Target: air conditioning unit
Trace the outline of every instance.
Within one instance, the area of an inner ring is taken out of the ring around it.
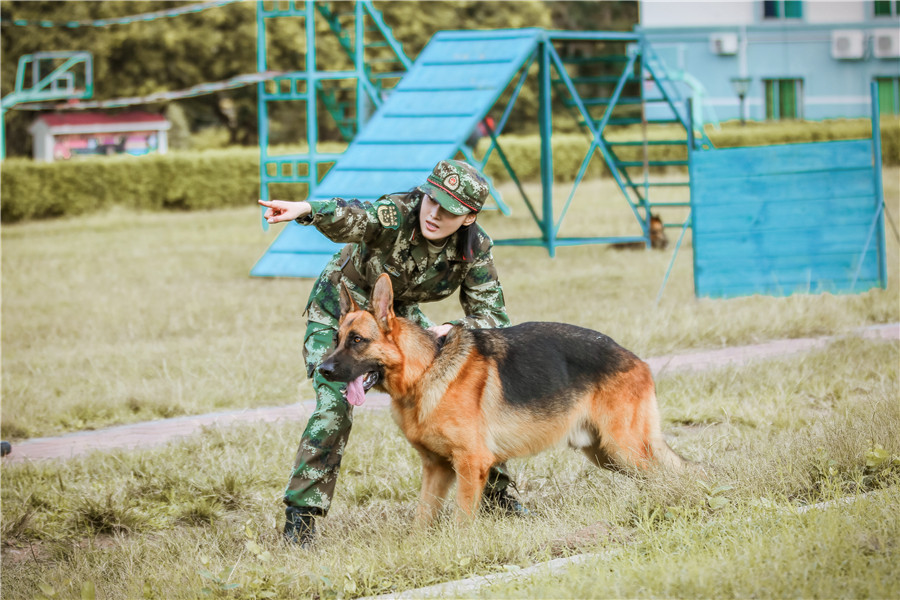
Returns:
[[[873,53],[876,58],[900,58],[900,29],[875,29],[873,32]]]
[[[834,30],[831,34],[831,54],[833,58],[841,60],[859,60],[865,58],[866,48],[866,37],[864,32],[860,30],[845,30]]]
[[[713,54],[722,55],[735,55],[738,51],[738,36],[734,33],[719,33],[710,35],[710,50]]]

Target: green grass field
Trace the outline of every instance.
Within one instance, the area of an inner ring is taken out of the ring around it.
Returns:
[[[810,355],[708,372],[660,378],[659,389],[664,425],[672,446],[686,457],[711,465],[710,481],[656,476],[640,481],[595,469],[578,453],[562,448],[510,463],[523,500],[535,514],[528,521],[482,517],[469,527],[457,528],[450,514],[432,530],[415,533],[410,526],[420,479],[418,459],[385,412],[358,412],[332,511],[322,525],[322,540],[312,553],[282,546],[280,497],[301,424],[256,424],[208,431],[180,443],[144,451],[100,453],[82,459],[3,468],[3,597],[32,598],[37,592],[75,597],[88,584],[103,598],[198,598],[206,587],[213,597],[257,598],[274,597],[333,598],[398,591],[471,576],[513,570],[556,557],[585,552],[616,551],[615,557],[567,569],[562,575],[492,588],[493,597],[896,597],[900,590],[896,577],[900,464],[897,343],[848,339]],[[858,503],[797,515],[796,507],[875,491]]]
[[[561,448],[510,463],[523,499],[536,515],[526,522],[485,517],[461,529],[448,518],[426,533],[409,530],[420,478],[416,456],[385,412],[358,412],[333,509],[323,524],[321,544],[310,554],[280,545],[281,495],[303,423],[255,424],[214,430],[159,449],[98,454],[68,461],[3,466],[1,582],[4,598],[95,596],[101,598],[334,598],[386,593],[482,574],[510,571],[559,556],[611,550],[610,556],[549,576],[484,589],[492,597],[898,597],[900,589],[896,576],[900,466],[899,343],[848,338],[808,355],[699,373],[663,375],[658,382],[663,427],[677,452],[712,466],[709,482],[655,475],[639,481],[596,470],[579,454]],[[260,231],[258,210],[249,208],[197,213],[139,213],[120,210],[100,215],[3,227],[2,434],[12,440],[157,418],[236,408],[285,404],[312,397],[299,357],[308,280],[251,279],[246,274],[274,237]],[[862,325],[900,321],[898,246],[888,227],[889,288],[850,296],[819,295],[703,300],[693,298],[690,247],[683,248],[660,304],[655,302],[671,253],[619,252],[600,246],[562,248],[552,260],[540,249],[498,247],[495,253],[512,319],[568,321],[601,330],[643,356],[792,337],[841,333]],[[583,227],[624,234],[635,228],[609,180],[590,181],[569,216],[573,236]],[[534,233],[518,205],[513,219],[485,213],[484,227],[497,238]],[[887,169],[884,176],[890,215],[900,216],[900,169]],[[799,514],[795,507],[865,494],[858,502]],[[424,308],[436,321],[457,316],[459,307],[449,302]]]
[[[262,232],[256,208],[184,213],[140,213],[117,209],[91,216],[2,227],[2,435],[5,440],[34,437],[117,424],[221,410],[286,404],[313,397],[305,381],[300,350],[305,323],[303,313],[312,280],[248,278],[249,270],[275,237]],[[541,248],[500,246],[494,251],[512,321],[547,320],[569,322],[601,330],[643,357],[692,348],[732,346],[769,339],[833,333],[868,324],[900,321],[898,246],[888,228],[889,288],[856,295],[797,295],[786,298],[756,297],[700,301],[693,296],[691,247],[682,248],[660,303],[655,304],[672,252],[615,251],[603,245],[561,248],[553,260]],[[563,235],[639,234],[638,226],[611,180],[586,181],[564,222]],[[483,227],[496,238],[535,236],[538,231],[510,185],[502,190],[514,206],[512,218],[495,211],[481,215]],[[900,168],[885,170],[885,191],[892,217],[900,217]],[[456,299],[423,307],[436,322],[458,318],[460,309]],[[556,194],[565,199],[569,187],[560,184]],[[539,185],[527,185],[531,197],[538,196]]]

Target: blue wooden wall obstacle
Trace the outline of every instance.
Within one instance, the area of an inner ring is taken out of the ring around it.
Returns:
[[[697,296],[730,297],[755,294],[778,295],[827,292],[853,293],[887,285],[878,107],[874,106],[872,139],[705,150],[690,153],[690,168],[695,292]]]

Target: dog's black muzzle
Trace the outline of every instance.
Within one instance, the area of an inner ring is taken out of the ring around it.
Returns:
[[[365,369],[356,374],[351,373],[348,369],[340,367],[333,357],[328,357],[316,368],[320,375],[330,382],[340,382],[344,383],[352,381],[361,375],[365,375],[363,382],[363,387],[367,391],[379,382],[384,377],[381,368]]]
[[[336,367],[334,359],[327,359],[320,364],[317,368],[317,370],[326,380],[334,382],[339,380],[336,377]]]

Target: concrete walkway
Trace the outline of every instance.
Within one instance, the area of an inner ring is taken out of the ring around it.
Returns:
[[[86,431],[49,438],[35,438],[14,444],[12,453],[3,458],[3,464],[46,459],[65,459],[83,455],[89,452],[118,449],[146,448],[167,443],[198,432],[206,427],[219,427],[248,422],[302,421],[315,408],[315,400],[309,400],[286,406],[229,411],[139,423],[91,431]],[[781,340],[752,345],[703,351],[694,351],[645,359],[656,377],[676,372],[696,371],[790,355],[826,347],[830,343],[844,336],[824,336],[824,337]],[[848,335],[873,339],[900,340],[900,322],[867,327],[852,331]],[[358,410],[384,409],[389,406],[389,398],[384,393],[372,393]]]

